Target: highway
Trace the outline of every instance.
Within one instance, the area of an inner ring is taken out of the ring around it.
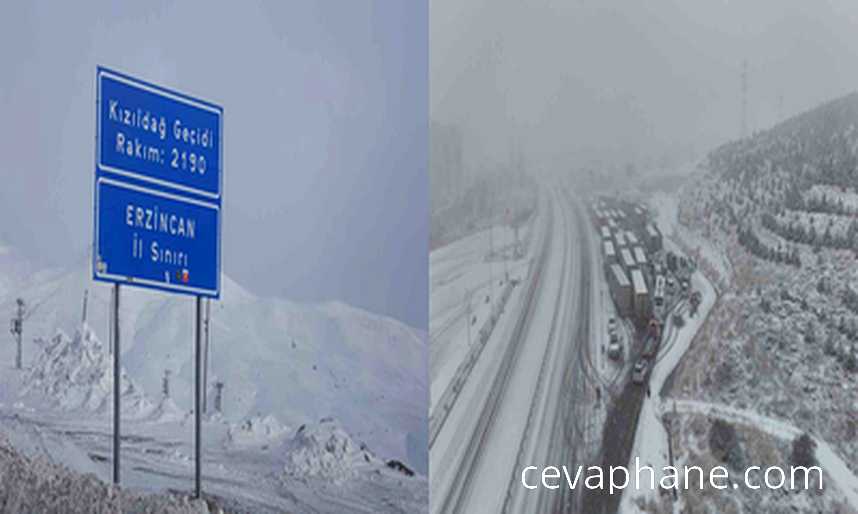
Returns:
[[[635,328],[630,319],[618,317],[603,269],[601,237],[592,224],[591,214],[571,189],[554,184],[543,186],[538,201],[539,218],[533,224],[528,271],[499,313],[490,335],[472,345],[450,381],[439,381],[445,388],[430,417],[430,511],[434,513],[566,513],[617,514],[623,495],[604,489],[589,489],[583,486],[586,470],[574,491],[560,478],[560,487],[528,489],[521,484],[521,471],[532,465],[530,483],[538,482],[545,466],[566,467],[574,474],[578,467],[600,466],[604,473],[612,467],[629,465],[640,431],[649,426],[640,422],[648,387],[631,382],[631,367],[641,357],[643,332]],[[664,360],[672,369],[677,351],[682,353],[692,332],[675,327],[673,314],[689,317],[686,295],[672,294],[657,315],[665,319],[661,344],[649,370],[657,369]],[[607,356],[608,320],[612,316],[617,319],[623,342],[623,358],[613,362]],[[433,343],[448,336],[448,324],[441,323],[431,336]],[[650,391],[658,396],[663,376]]]
[[[540,238],[534,239],[541,249],[536,255],[516,309],[510,308],[479,359],[471,365],[470,378],[460,386],[460,393],[431,439],[430,456],[432,496],[430,510],[434,513],[559,512],[576,510],[583,498],[562,489],[529,491],[518,483],[523,466],[572,465],[595,462],[601,437],[601,424],[605,416],[598,397],[610,390],[612,380],[603,378],[593,361],[601,346],[594,336],[594,324],[603,320],[593,307],[598,301],[597,278],[602,274],[593,259],[598,257],[585,211],[564,189],[552,187],[546,195],[547,213]]]

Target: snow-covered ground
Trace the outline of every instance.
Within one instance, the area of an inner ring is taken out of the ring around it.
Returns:
[[[803,434],[802,430],[787,421],[764,416],[755,411],[740,409],[729,406],[689,400],[679,400],[671,403],[669,407],[671,411],[680,414],[695,414],[702,415],[712,418],[718,418],[738,424],[751,426],[779,439],[788,442]],[[858,478],[845,462],[827,442],[818,437],[814,437],[816,448],[815,455],[823,472],[823,484],[834,484],[835,490],[834,495],[844,498],[853,509],[858,509]]]
[[[469,336],[472,344],[477,340],[478,332],[490,315],[492,310],[501,299],[501,293],[508,275],[510,280],[521,280],[525,278],[531,258],[530,244],[533,225],[536,221],[531,220],[528,224],[518,230],[518,241],[514,230],[508,226],[498,226],[469,235],[450,244],[433,250],[430,254],[430,368],[429,373],[431,384],[430,412],[441,397],[469,350]],[[515,253],[516,243],[521,250],[519,254]],[[471,317],[469,327],[468,313]]]
[[[521,340],[513,341],[509,334],[497,344],[517,344],[522,346],[506,383],[506,393],[501,400],[490,427],[490,433],[481,449],[481,458],[476,469],[468,470],[476,477],[477,483],[472,486],[464,507],[464,512],[499,513],[506,495],[499,493],[498,484],[507,485],[516,465],[517,448],[526,428],[526,414],[533,401],[544,356],[549,346],[551,329],[559,289],[563,287],[563,261],[566,257],[563,243],[567,236],[562,231],[567,228],[557,200],[548,204],[554,209],[554,231],[551,235],[552,242],[549,259],[544,270],[545,277],[535,299],[536,305],[527,335]],[[458,418],[447,424],[456,427],[465,427],[476,421],[464,422],[463,417],[478,417],[473,415],[483,411],[473,403],[463,403],[458,407]],[[455,453],[463,453],[462,445],[470,443],[470,438],[461,436],[472,432],[463,430],[456,438],[456,443],[445,445],[447,457],[453,462],[460,460],[450,455],[450,450],[456,448]],[[481,389],[481,394],[472,396],[471,400],[491,394],[486,382],[498,373],[484,375],[477,382],[472,378],[466,387],[470,387],[472,383]],[[509,318],[518,319],[517,312],[510,311]],[[499,358],[503,352],[497,352]]]
[[[787,239],[761,226],[764,215],[807,230],[812,221],[820,237],[829,226],[832,236],[843,235],[853,221],[850,213],[817,211],[854,206],[854,194],[850,188],[807,184],[816,177],[811,173],[799,180],[794,168],[802,168],[804,154],[779,161],[764,148],[753,162],[740,148],[723,160],[730,175],[719,168],[694,178],[675,195],[657,195],[650,203],[658,211],[660,227],[687,253],[700,252],[700,267],[721,295],[707,322],[699,328],[693,354],[680,361],[666,397],[645,401],[635,453],[643,452],[650,463],[661,467],[667,460],[667,434],[661,416],[672,420],[673,450],[678,463],[708,467],[721,463],[709,440],[715,420],[727,423],[739,438],[734,447],[748,465],[789,465],[791,442],[800,434],[810,434],[817,445],[815,455],[826,477],[825,492],[784,495],[779,491],[719,495],[712,491],[680,493],[681,508],[744,512],[852,512],[858,510],[854,502],[858,484],[854,462],[858,449],[855,443],[855,393],[858,389],[854,361],[858,317],[848,302],[848,290],[856,279],[854,250],[830,247],[823,238]],[[667,497],[656,494],[630,494],[626,492],[623,511],[667,512],[675,509]],[[785,249],[800,255],[800,266],[781,262],[765,252],[754,252],[736,236],[739,228],[750,229],[769,249]],[[808,209],[808,198],[818,203]],[[671,353],[683,347],[674,343]],[[652,377],[657,378],[662,359]]]
[[[211,511],[205,500],[193,500],[187,497],[174,494],[152,495],[129,492],[105,483],[92,474],[77,473],[43,456],[29,457],[22,455],[1,432],[0,435],[0,511],[7,513],[78,514],[96,512],[116,512],[133,513],[156,512],[168,514],[203,514]]]
[[[514,289],[508,301],[507,307],[491,334],[480,357],[471,370],[468,380],[464,383],[446,422],[430,452],[431,468],[432,512],[438,512],[448,492],[465,478],[459,475],[460,465],[476,425],[480,422],[479,416],[503,360],[504,350],[510,342],[511,335],[520,316],[524,291],[530,278],[527,274],[532,259],[531,255],[546,237],[547,218],[542,214],[530,222],[528,230],[520,233],[522,245],[527,252],[518,263],[514,263],[508,269],[515,269],[524,282]],[[457,295],[448,296],[435,284],[449,284],[449,291],[458,289],[456,282],[466,275],[452,275],[442,272],[444,268],[452,269],[458,266],[477,267],[475,274],[478,283],[481,274],[489,274],[488,263],[480,264],[484,249],[488,249],[488,241],[484,241],[485,245],[476,244],[471,257],[461,257],[448,267],[451,260],[445,259],[443,253],[435,254],[437,261],[430,261],[431,298],[430,309],[433,318],[446,296],[453,303]],[[499,484],[508,480],[511,466],[503,470],[495,469]],[[433,376],[433,401],[437,400],[434,387],[437,382],[442,393],[447,384]],[[502,452],[506,458],[515,458],[515,452],[510,448]],[[466,325],[457,336],[467,341]],[[436,356],[433,350],[429,368],[434,367]],[[502,268],[503,264],[493,263],[496,270]],[[433,262],[441,264],[438,269],[433,269]],[[437,279],[443,276],[452,277],[446,281]],[[485,477],[480,479],[491,483],[492,478]],[[435,303],[436,294],[440,303]],[[491,511],[491,506],[486,506],[487,511]],[[448,246],[435,251],[443,251]],[[477,488],[486,491],[486,487]],[[437,344],[433,338],[432,345]]]
[[[252,512],[425,512],[428,508],[427,404],[428,392],[426,334],[394,320],[337,303],[312,305],[254,296],[225,276],[222,301],[213,302],[209,385],[209,412],[203,422],[203,486],[205,493],[232,510]],[[70,271],[46,271],[18,281],[14,293],[0,297],[0,312],[14,313],[14,297],[23,296],[30,312],[24,324],[24,371],[14,370],[15,344],[0,344],[0,432],[25,456],[41,455],[72,470],[89,473],[108,483],[111,477],[112,361],[108,339],[109,286],[91,282],[87,262],[80,262]],[[121,299],[123,486],[146,491],[191,490],[193,475],[193,300],[123,287]],[[223,413],[213,413],[214,381],[223,381]],[[162,381],[168,371],[170,398],[162,397]],[[396,461],[417,472],[415,477],[399,470]],[[86,324],[81,321],[85,289],[87,293]]]

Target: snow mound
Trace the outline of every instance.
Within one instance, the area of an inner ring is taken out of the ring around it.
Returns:
[[[282,445],[285,463],[283,476],[294,477],[319,477],[339,482],[356,476],[368,467],[376,467],[384,464],[368,450],[365,445],[356,443],[338,423],[329,417],[314,425],[302,425],[293,436]]]
[[[84,323],[71,339],[61,330],[50,340],[37,339],[36,343],[42,350],[35,359],[24,380],[24,393],[35,393],[43,396],[57,407],[67,410],[83,409],[93,411],[109,409],[113,385],[113,368],[112,358],[105,347],[88,326]],[[150,411],[152,406],[141,389],[127,376],[125,369],[120,369],[120,388],[124,413],[142,415]]]
[[[288,428],[280,423],[275,416],[269,415],[264,417],[258,416],[248,418],[241,422],[229,426],[227,437],[228,444],[236,446],[252,446],[264,444],[282,437],[288,432]]]

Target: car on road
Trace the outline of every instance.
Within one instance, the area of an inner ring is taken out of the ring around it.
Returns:
[[[649,362],[646,358],[642,358],[636,362],[633,370],[632,379],[635,384],[642,384],[645,382],[647,373],[649,366]]]
[[[610,359],[615,360],[619,360],[622,356],[622,347],[618,339],[613,339],[613,336],[612,339],[608,346],[607,354]]]
[[[608,321],[608,329],[609,333],[616,333],[617,327],[617,323],[616,318],[612,317],[610,317]]]

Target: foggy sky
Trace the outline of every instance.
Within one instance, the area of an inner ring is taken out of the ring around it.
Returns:
[[[314,301],[336,299],[401,319],[416,327],[427,327],[427,276],[428,204],[426,168],[427,126],[427,7],[419,2],[299,2],[144,2],[129,6],[121,2],[4,2],[0,10],[0,180],[0,238],[45,265],[80,263],[92,238],[96,65],[102,65],[224,106],[224,271],[256,294]]]
[[[510,154],[505,148],[513,141],[522,147],[534,170],[539,167],[604,167],[673,154],[704,154],[714,146],[739,136],[741,124],[741,70],[744,59],[748,62],[748,129],[764,129],[778,120],[858,89],[858,2],[851,0],[542,0],[527,2],[506,0],[430,0],[430,115],[440,122],[458,124],[464,128],[467,166],[475,170],[499,164]]]

